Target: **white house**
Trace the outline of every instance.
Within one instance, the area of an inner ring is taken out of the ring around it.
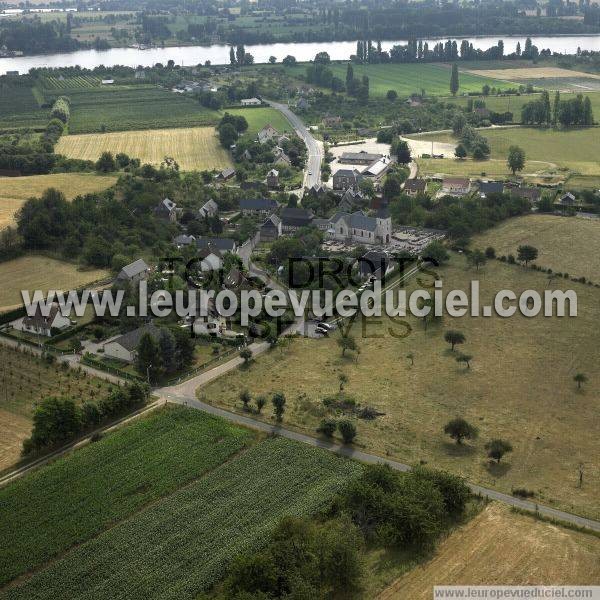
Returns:
[[[255,97],[251,98],[241,99],[241,105],[244,106],[258,106],[262,104],[262,101],[258,98]]]
[[[135,362],[137,355],[137,348],[142,337],[148,333],[157,341],[160,333],[158,328],[151,323],[112,339],[108,340],[104,345],[104,355],[109,357],[127,362]]]
[[[258,140],[261,144],[281,136],[281,133],[277,130],[269,123],[258,132],[257,136]]]
[[[70,319],[62,315],[58,303],[53,302],[47,311],[38,303],[32,316],[28,315],[12,323],[14,329],[25,332],[49,337],[58,330],[66,329],[70,324]],[[45,317],[43,312],[48,312]]]
[[[223,255],[219,250],[211,245],[202,249],[198,252],[198,256],[200,259],[200,268],[202,272],[213,271],[221,269],[223,266]]]

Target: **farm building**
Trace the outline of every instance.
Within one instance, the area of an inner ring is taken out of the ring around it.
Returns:
[[[487,181],[485,182],[480,182],[478,186],[478,190],[480,197],[485,198],[491,194],[502,193],[504,189],[504,185],[503,182]]]
[[[269,188],[278,188],[279,186],[279,171],[275,169],[271,169],[267,174],[266,181],[268,189]]]
[[[260,241],[264,242],[273,241],[279,238],[282,234],[282,221],[277,215],[273,214],[261,225],[260,232]]]
[[[270,198],[260,198],[256,199],[240,199],[240,210],[245,215],[266,215],[277,209],[278,206],[276,201]]]
[[[144,279],[147,279],[150,269],[143,259],[139,259],[122,268],[115,280],[120,281],[134,283]]]
[[[202,250],[210,246],[217,249],[222,253],[227,252],[235,253],[237,249],[236,241],[230,238],[208,237],[203,238],[196,238],[196,244],[198,249]]]
[[[215,177],[215,179],[220,182],[221,181],[226,181],[230,179],[235,176],[236,172],[234,168],[233,167],[229,167],[219,172]]]
[[[380,154],[370,153],[364,151],[358,152],[345,152],[339,157],[338,162],[345,164],[360,165],[370,165],[375,162],[379,160],[384,156]]]
[[[516,188],[510,190],[511,195],[516,197],[528,199],[532,203],[536,203],[540,200],[541,196],[541,192],[539,188],[531,187],[522,187]]]
[[[302,208],[286,207],[281,211],[282,231],[285,233],[291,233],[303,227],[310,226],[314,216],[312,212]]]
[[[259,98],[253,97],[254,98],[249,98],[243,99],[240,101],[242,106],[259,106],[263,103],[262,102]]]
[[[406,180],[404,184],[403,191],[406,194],[410,196],[414,196],[418,194],[426,192],[426,180],[419,178],[412,178]]]

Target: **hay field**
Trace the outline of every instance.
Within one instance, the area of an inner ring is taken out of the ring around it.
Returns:
[[[20,290],[27,290],[31,292],[36,289],[46,290],[50,289],[67,290],[75,289],[87,283],[93,282],[108,276],[109,272],[102,269],[79,269],[77,265],[64,261],[36,255],[28,255],[0,263],[0,281],[4,282],[0,289],[0,312],[6,311],[22,304]]]
[[[472,247],[481,247],[494,246],[498,255],[515,254],[519,245],[527,244],[535,246],[539,252],[537,264],[546,268],[551,268],[556,272],[569,273],[571,277],[585,277],[591,281],[600,283],[600,219],[571,218],[538,214],[509,219],[483,234],[475,237]]]
[[[570,79],[579,78],[600,79],[600,75],[566,69],[555,67],[533,67],[529,68],[487,69],[471,69],[467,71],[472,74],[487,77],[512,81],[549,78],[553,79],[566,78]]]
[[[330,414],[322,401],[338,392],[341,372],[350,379],[343,390],[357,402],[386,413],[371,421],[356,419],[358,447],[411,464],[423,462],[460,474],[472,481],[510,493],[516,486],[534,491],[539,502],[559,506],[568,511],[600,517],[600,440],[596,433],[600,425],[598,406],[600,399],[600,289],[556,279],[551,288],[576,289],[578,296],[577,318],[497,318],[445,317],[425,329],[422,320],[408,316],[409,335],[402,337],[407,328],[385,318],[355,323],[353,334],[361,354],[342,357],[335,333],[323,340],[295,339],[288,348],[261,355],[249,369],[236,371],[197,390],[199,398],[240,411],[239,392],[247,388],[254,396],[282,390],[288,398],[284,423],[313,435],[322,418]],[[490,260],[480,271],[467,267],[463,258],[454,254],[450,264],[439,269],[445,290],[469,290],[472,279],[480,280],[482,305],[490,304],[498,290],[513,290],[517,294],[530,288],[542,292],[550,285],[546,274]],[[476,442],[459,447],[443,434],[444,424],[459,414],[478,427],[481,435]],[[488,464],[483,445],[494,436],[510,440],[515,450],[498,466]],[[449,329],[461,330],[468,340],[459,350],[474,357],[470,369],[459,365],[442,336]],[[572,377],[581,370],[590,381],[579,393]],[[583,489],[577,488],[578,464],[584,462],[587,482]],[[405,356],[414,353],[414,366]],[[262,412],[267,420],[272,415],[270,410]]]
[[[117,178],[109,175],[105,176],[83,173],[61,173],[59,174],[38,175],[19,177],[0,177],[0,229],[14,223],[14,217],[16,213],[27,199],[33,196],[38,197],[48,188],[55,188],[64,193],[68,200],[77,196],[100,191],[113,185]]]
[[[600,579],[600,538],[588,534],[570,530],[523,515],[511,512],[509,508],[496,504],[489,504],[485,510],[467,524],[454,532],[441,544],[431,561],[414,569],[400,578],[378,596],[378,600],[394,600],[400,597],[415,600],[430,600],[433,596],[433,585],[596,585]]]
[[[213,127],[195,127],[191,128],[162,129],[62,136],[57,146],[56,152],[74,158],[97,161],[102,152],[109,151],[115,154],[121,152],[140,159],[144,163],[159,165],[166,155],[175,158],[182,170],[204,170],[221,169],[231,164],[228,154],[220,145]]]

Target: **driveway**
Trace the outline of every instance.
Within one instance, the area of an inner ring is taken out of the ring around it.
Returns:
[[[269,101],[270,106],[282,112],[290,122],[294,128],[298,136],[304,140],[308,152],[304,178],[304,187],[310,187],[320,184],[321,180],[321,165],[324,153],[321,143],[313,137],[303,122],[296,114],[291,111],[287,105]]]

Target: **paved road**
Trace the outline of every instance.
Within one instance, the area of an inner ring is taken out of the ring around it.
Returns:
[[[158,390],[164,393],[160,396],[170,402],[181,404],[223,418],[240,425],[283,437],[333,452],[339,455],[361,461],[368,464],[386,464],[396,470],[405,472],[411,469],[409,465],[393,460],[358,450],[350,446],[345,446],[336,444],[276,425],[263,422],[244,415],[233,413],[205,403],[191,396],[181,394],[179,390],[165,390]],[[575,515],[526,500],[522,500],[497,491],[473,484],[469,484],[470,489],[476,494],[519,508],[533,512],[537,512],[541,515],[600,532],[600,522]]]
[[[321,183],[321,165],[323,158],[323,149],[320,143],[311,134],[301,119],[289,109],[287,105],[269,101],[270,105],[284,114],[296,130],[297,135],[303,139],[307,147],[308,151],[307,164],[305,169],[304,186],[309,188]]]

